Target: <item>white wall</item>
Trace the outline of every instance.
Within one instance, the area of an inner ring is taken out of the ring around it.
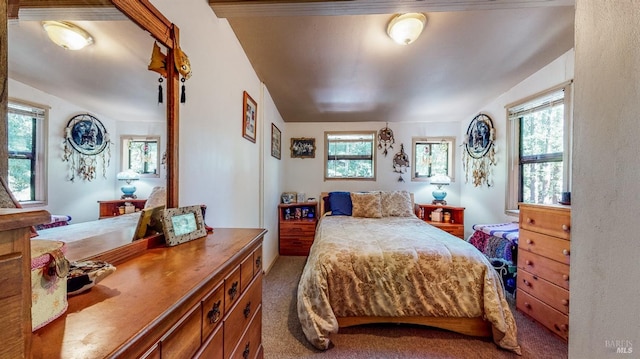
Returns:
[[[640,308],[637,304],[640,296],[640,268],[638,264],[640,256],[638,209],[640,202],[640,141],[640,100],[640,1],[598,1],[576,0],[576,22],[575,108],[573,160],[571,274],[569,358],[605,358],[638,357],[640,352]]]
[[[393,149],[389,149],[386,157],[382,154],[382,150],[377,150],[377,158],[376,181],[342,180],[336,180],[324,181],[324,131],[378,131],[386,126],[384,122],[350,122],[348,123],[288,123],[283,138],[283,159],[285,163],[285,191],[298,192],[304,192],[306,196],[318,198],[321,192],[340,190],[350,191],[371,190],[406,190],[414,193],[416,203],[430,203],[433,199],[431,193],[435,188],[427,182],[412,182],[410,168],[402,176],[406,182],[397,182],[400,174],[393,171],[393,156],[400,151],[400,145],[403,144],[405,153],[412,159],[412,137],[434,137],[455,136],[459,133],[460,122],[389,123],[389,128],[394,132],[395,142]],[[290,139],[299,137],[316,138],[316,151],[315,158],[309,159],[291,158]],[[446,201],[451,205],[461,205],[459,192],[461,176],[461,154],[459,146],[461,139],[458,135],[455,146],[455,181],[449,186],[445,187],[447,194]]]
[[[227,21],[216,17],[206,1],[198,0],[155,0],[151,2],[169,19],[180,28],[180,46],[189,57],[194,74],[186,83],[187,103],[179,105],[180,116],[179,161],[179,205],[207,204],[206,223],[213,227],[263,227],[268,229],[264,244],[264,264],[267,269],[276,258],[278,240],[274,198],[278,198],[281,191],[278,177],[280,162],[269,155],[271,122],[275,122],[283,130],[282,121],[267,91],[263,87]],[[242,137],[243,102],[243,91],[247,91],[258,104],[258,126],[256,144]]]
[[[505,106],[509,104],[550,88],[573,78],[574,66],[574,50],[572,49],[532,75],[478,111],[487,114],[492,118],[496,133],[496,142],[495,140],[497,165],[492,167],[493,173],[494,186],[489,188],[486,184],[480,187],[474,187],[471,174],[468,183],[461,182],[461,204],[466,207],[465,214],[465,232],[468,237],[472,232],[471,225],[481,223],[499,223],[517,221],[518,217],[505,214],[505,205],[507,170],[507,118]],[[478,113],[469,115],[461,124],[459,137],[464,135],[471,120]]]

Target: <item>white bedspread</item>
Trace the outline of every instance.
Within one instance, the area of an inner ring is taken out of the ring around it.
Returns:
[[[338,331],[337,317],[360,316],[407,316],[483,318],[492,324],[494,341],[501,347],[519,353],[516,323],[504,296],[504,291],[499,277],[484,255],[469,243],[427,224],[415,217],[355,218],[348,216],[324,216],[320,221],[310,253],[299,283],[297,307],[299,319],[307,339],[318,349],[328,349],[331,334]]]
[[[84,222],[71,224],[67,226],[56,227],[37,231],[38,236],[33,239],[56,240],[62,241],[67,243],[107,233],[127,227],[134,229],[140,216],[140,212],[133,213],[117,216],[94,221]]]

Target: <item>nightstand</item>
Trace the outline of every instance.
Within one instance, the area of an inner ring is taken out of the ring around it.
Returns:
[[[299,203],[281,204],[278,206],[279,226],[279,251],[280,255],[290,255],[307,256],[314,239],[317,221],[317,202],[297,202]]]
[[[422,204],[418,204],[419,210],[416,214],[419,218],[432,225],[449,233],[462,239],[464,239],[464,207],[458,207],[446,205]],[[437,210],[435,209],[441,208],[443,213],[450,213],[450,218],[448,222],[440,221],[432,221],[430,217],[432,211]],[[420,215],[422,211],[423,216]]]
[[[146,203],[146,199],[124,199],[122,200],[118,200],[98,201],[99,205],[99,219],[113,217],[121,215],[119,211],[119,207],[124,206],[126,202],[133,204],[135,211],[139,211],[143,209]]]

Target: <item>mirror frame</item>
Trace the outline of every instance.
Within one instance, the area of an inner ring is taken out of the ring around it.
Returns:
[[[111,0],[114,6],[141,28],[149,33],[167,49],[166,60],[167,73],[166,86],[167,95],[166,100],[166,134],[167,138],[166,153],[166,208],[175,208],[179,206],[178,167],[179,112],[178,104],[179,98],[179,76],[174,63],[174,53],[179,45],[179,28],[168,20],[164,15],[147,0]]]

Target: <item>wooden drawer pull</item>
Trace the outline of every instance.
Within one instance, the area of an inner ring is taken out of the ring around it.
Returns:
[[[256,267],[260,268],[261,266],[261,256],[258,256],[255,261],[255,263]]]
[[[533,242],[531,239],[527,238],[526,243],[528,244],[532,244]]]
[[[562,275],[563,280],[567,281],[569,280],[569,276],[565,274]]]
[[[233,301],[237,295],[238,293],[238,281],[235,281],[232,285],[230,289],[228,290],[228,294],[231,300]]]
[[[218,300],[217,302],[213,304],[212,308],[207,314],[208,319],[210,324],[214,324],[219,321],[221,312],[220,311],[221,300]]]
[[[530,266],[531,264],[532,266],[532,262],[529,260],[525,260],[525,264]]]
[[[525,285],[529,287],[531,287],[531,283],[525,279],[523,279],[524,286]]]
[[[568,306],[569,305],[569,301],[567,299],[563,299],[562,301],[561,299],[561,303],[565,306]]]
[[[243,312],[245,318],[249,318],[249,316],[251,312],[251,302],[249,301],[246,305],[246,306]]]
[[[527,309],[531,309],[531,307],[530,303],[526,302],[525,301],[524,305]]]
[[[570,230],[570,226],[569,226],[565,224],[562,225],[562,230],[566,232],[569,232]]]
[[[568,256],[570,255],[570,251],[566,249],[563,249],[562,251],[563,255]]]
[[[558,331],[566,331],[568,330],[568,326],[565,324],[560,325],[556,324],[554,324],[554,328]]]
[[[247,342],[247,343],[243,352],[242,355],[244,359],[247,359],[250,353],[250,342]]]
[[[529,224],[533,225],[535,222],[532,218],[527,218],[526,222]]]

